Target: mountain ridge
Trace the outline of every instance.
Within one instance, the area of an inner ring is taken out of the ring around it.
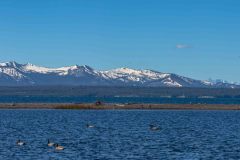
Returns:
[[[228,83],[224,81],[211,81],[197,80],[172,73],[165,73],[157,71],[145,69],[146,70],[138,70],[124,67],[105,71],[98,71],[87,65],[82,66],[78,65],[56,68],[51,68],[38,66],[30,63],[24,64],[20,64],[14,61],[9,62],[0,63],[0,86],[28,86],[51,85],[72,85],[76,86],[80,85],[89,86],[128,86],[151,87],[203,87],[203,88],[207,87],[220,88],[240,88],[240,85],[231,83]]]

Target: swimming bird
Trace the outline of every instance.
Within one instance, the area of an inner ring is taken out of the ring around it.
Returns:
[[[22,146],[26,144],[26,143],[20,140],[17,140],[16,144],[20,146]]]
[[[94,128],[96,126],[89,124],[87,124],[86,127],[89,128]]]
[[[54,143],[52,142],[50,142],[49,138],[48,140],[48,146],[50,147],[54,146]]]
[[[60,144],[54,144],[56,150],[64,150],[64,147],[59,145]]]
[[[151,131],[156,131],[160,130],[160,127],[153,125],[149,125]]]

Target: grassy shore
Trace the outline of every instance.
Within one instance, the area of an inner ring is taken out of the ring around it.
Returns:
[[[240,110],[240,105],[225,105],[205,104],[104,104],[100,105],[90,104],[68,104],[62,103],[60,104],[52,103],[12,103],[1,103],[0,105],[0,109],[84,109],[97,109],[101,110],[122,109],[152,109],[150,110],[159,109],[164,109],[185,110],[233,110]]]

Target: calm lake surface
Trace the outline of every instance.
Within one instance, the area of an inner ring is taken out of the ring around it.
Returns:
[[[93,103],[97,101],[98,100],[108,103],[146,103],[151,104],[149,103],[166,104],[218,104],[240,104],[240,98],[177,98],[171,97],[173,98],[161,97],[105,97],[83,96],[43,96],[39,95],[41,96],[0,96],[0,103]]]
[[[111,110],[99,110],[101,111],[92,110],[0,110],[0,159],[8,160],[28,160],[39,159],[44,160],[53,159],[51,160],[64,159],[210,159],[240,159],[240,111],[191,111],[157,110],[152,111],[148,110]],[[47,146],[47,138],[64,146],[65,150],[61,151],[57,151],[53,148]],[[158,131],[151,131],[148,124],[156,124],[162,129]],[[16,140],[20,139],[26,142],[26,146],[16,146]],[[86,128],[87,123],[95,124],[95,128]]]

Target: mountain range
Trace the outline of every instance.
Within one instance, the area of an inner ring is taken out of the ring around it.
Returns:
[[[152,70],[138,70],[127,68],[120,68],[111,70],[103,71],[99,71],[92,68],[86,65],[81,66],[77,65],[73,66],[57,68],[50,68],[38,66],[29,63],[25,64],[20,64],[13,61],[11,62],[0,63],[0,86],[49,86],[53,85],[80,86],[127,86],[150,87],[186,87],[221,88],[240,88],[240,85],[226,82],[227,81],[207,81],[197,80],[189,78],[175,74],[169,73],[164,73]]]

